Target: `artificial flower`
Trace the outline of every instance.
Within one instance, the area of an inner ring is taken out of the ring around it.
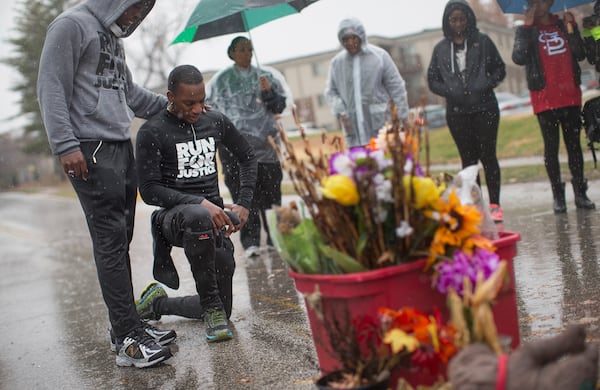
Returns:
[[[390,344],[393,352],[398,353],[403,350],[410,352],[415,351],[419,345],[419,341],[415,337],[408,334],[400,329],[392,329],[386,333],[383,341],[387,344]]]
[[[348,177],[352,177],[352,171],[355,166],[355,162],[345,153],[340,152],[336,152],[330,157],[329,164],[330,175],[340,174],[344,175]]]
[[[417,209],[423,209],[436,203],[440,197],[440,192],[438,187],[432,179],[428,177],[424,177],[410,176],[407,175],[403,177],[404,190],[408,194],[407,197],[412,200],[413,206]]]
[[[397,237],[402,238],[407,237],[413,234],[414,230],[405,219],[400,224],[396,229],[395,232]]]
[[[324,178],[321,183],[322,185],[321,191],[324,197],[331,199],[345,206],[353,206],[357,204],[359,200],[359,196],[355,183],[348,177],[341,174],[336,174]]]
[[[384,334],[383,342],[390,345],[393,353],[397,354],[404,353],[410,353],[411,364],[421,367],[433,368],[441,363],[446,363],[457,352],[457,348],[454,344],[455,329],[449,325],[442,325],[439,310],[434,309],[435,315],[427,315],[412,307],[403,307],[397,310],[381,307],[378,312]]]
[[[479,227],[482,219],[482,217],[475,205],[462,205],[453,188],[448,196],[448,201],[438,197],[434,206],[435,210],[425,210],[423,214],[439,222],[430,247],[430,255],[427,266],[431,266],[438,255],[446,255],[447,248],[463,249],[470,250],[475,244],[472,238],[480,233]]]

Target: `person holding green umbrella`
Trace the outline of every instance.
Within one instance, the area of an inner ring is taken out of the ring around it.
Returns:
[[[230,118],[235,126],[252,146],[258,159],[258,172],[255,191],[249,217],[240,234],[241,243],[249,257],[258,256],[261,242],[261,234],[263,227],[266,232],[266,242],[271,245],[265,211],[275,205],[281,205],[281,183],[283,175],[281,165],[276,152],[269,141],[269,136],[279,143],[277,118],[292,101],[290,90],[282,74],[273,68],[265,66],[259,68],[252,65],[253,46],[250,40],[242,35],[233,39],[226,52],[234,64],[215,74],[207,84],[207,103]],[[228,149],[221,147],[219,153],[223,169],[225,183],[235,204],[239,197],[239,166]]]

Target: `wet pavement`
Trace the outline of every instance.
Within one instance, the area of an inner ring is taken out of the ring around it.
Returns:
[[[246,261],[235,235],[237,266],[234,283],[234,306],[232,318],[235,336],[232,341],[216,344],[205,343],[202,322],[165,315],[156,326],[176,329],[179,337],[173,347],[174,357],[158,367],[143,370],[117,367],[109,347],[107,313],[101,298],[93,262],[87,228],[77,200],[44,193],[30,194],[0,192],[0,305],[3,314],[0,318],[0,331],[6,339],[0,358],[0,389],[90,389],[95,388],[152,389],[313,389],[312,380],[318,373],[318,364],[302,300],[277,256],[266,252],[254,261]],[[600,211],[579,211],[575,209],[571,190],[567,188],[568,214],[556,216],[551,211],[551,195],[547,182],[503,185],[502,198],[505,217],[504,230],[519,232],[518,255],[514,258],[522,341],[556,334],[568,323],[584,323],[592,340],[600,340],[599,318],[600,268],[598,257],[600,250]],[[131,250],[134,289],[137,295],[151,278],[151,240],[148,217],[153,209],[139,202],[135,234]],[[182,280],[180,290],[167,290],[170,295],[194,294],[194,286],[189,267],[181,249],[174,248],[174,258]],[[590,183],[589,197],[600,205],[600,181]]]
[[[250,263],[238,256],[235,276],[233,326],[236,338],[226,343],[208,344],[205,340],[202,321],[164,316],[157,326],[177,330],[178,338],[172,349],[175,355],[165,364],[151,369],[120,368],[115,365],[115,356],[109,349],[107,313],[100,294],[86,225],[77,200],[39,194],[3,193],[0,197],[0,261],[2,272],[0,278],[0,331],[7,341],[0,356],[0,389],[7,389],[241,389],[313,389],[312,378],[319,370],[306,317],[292,282],[280,262],[272,262],[267,255]],[[150,207],[140,204],[136,216],[136,231],[131,250],[134,291],[138,294],[151,278],[151,238],[149,228]],[[175,248],[174,258],[181,277],[180,290],[167,290],[172,295],[194,294],[194,286],[189,267],[181,249]]]

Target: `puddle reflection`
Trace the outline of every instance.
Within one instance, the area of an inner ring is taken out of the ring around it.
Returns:
[[[523,340],[545,337],[557,333],[569,323],[585,324],[592,339],[598,339],[598,317],[600,310],[597,303],[600,295],[600,276],[595,239],[599,237],[598,214],[593,211],[570,210],[567,214],[557,215],[548,213],[511,218],[510,230],[521,232],[522,239],[518,244],[518,254],[515,258],[515,267],[521,331],[521,336]]]

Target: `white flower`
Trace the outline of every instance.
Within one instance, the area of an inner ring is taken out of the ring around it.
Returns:
[[[404,170],[405,174],[411,174],[413,169],[414,164],[411,158],[407,158],[404,166]]]
[[[407,221],[403,220],[402,222],[401,220],[400,226],[396,228],[396,236],[400,238],[402,238],[410,236],[414,231],[414,229],[409,225]]]
[[[381,202],[393,203],[394,201],[392,194],[392,184],[390,180],[386,180],[382,173],[375,176],[373,181],[375,185],[376,197]]]

